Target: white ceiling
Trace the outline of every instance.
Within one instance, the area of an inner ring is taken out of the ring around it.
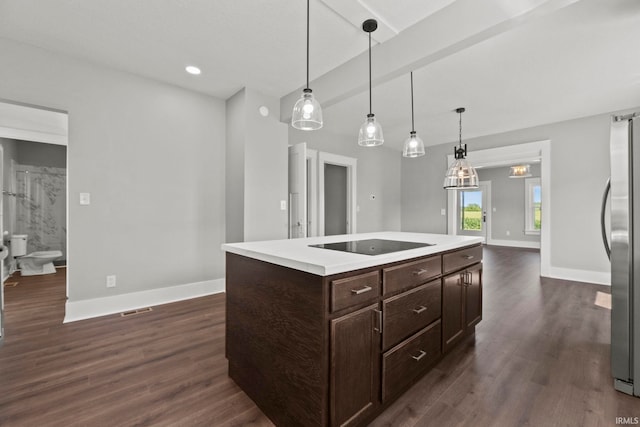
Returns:
[[[457,140],[457,107],[464,106],[463,137],[468,138],[640,106],[640,57],[637,53],[637,42],[640,38],[640,0],[393,0],[311,0],[311,87],[323,106],[326,131],[355,136],[368,111],[367,36],[360,27],[362,20],[373,17],[379,20],[379,28],[372,36],[379,44],[373,48],[373,111],[384,127],[386,144],[399,150],[410,129],[409,71],[414,70],[416,129],[428,145]],[[281,98],[284,120],[305,79],[305,0],[0,0],[0,37],[12,39],[226,99],[244,86]],[[190,63],[204,70],[200,76],[187,75],[183,69]]]

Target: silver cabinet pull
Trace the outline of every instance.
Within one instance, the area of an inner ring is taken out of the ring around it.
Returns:
[[[359,289],[353,289],[351,290],[352,294],[357,295],[359,295],[368,292],[372,290],[372,287],[368,286],[364,286],[363,288]]]
[[[467,255],[462,257],[466,258],[464,259],[470,260],[474,258],[476,256],[471,255]]]
[[[421,269],[413,271],[413,275],[417,276],[421,275],[425,273],[427,273],[428,270],[426,269]]]
[[[423,306],[420,306],[420,307],[413,309],[413,311],[415,314],[419,314],[427,310],[427,307]]]
[[[462,272],[461,275],[461,284],[466,287],[467,287],[471,286],[472,282],[472,273],[470,272]]]
[[[426,352],[424,351],[420,351],[420,354],[417,356],[410,356],[416,361],[420,361],[426,354]]]
[[[377,327],[374,327],[374,331],[378,332],[378,333],[382,334],[382,327],[383,323],[382,316],[382,311],[380,310],[374,310],[376,309],[372,310],[375,312],[377,316],[376,315],[377,323]]]

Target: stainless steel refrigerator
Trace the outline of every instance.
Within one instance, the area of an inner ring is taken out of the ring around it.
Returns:
[[[611,260],[611,293],[612,297],[611,318],[611,366],[615,389],[631,395],[640,396],[640,112],[628,115],[612,117],[610,144],[611,177],[604,194],[601,223],[604,243]],[[605,224],[607,193],[610,189],[610,232],[606,233]]]

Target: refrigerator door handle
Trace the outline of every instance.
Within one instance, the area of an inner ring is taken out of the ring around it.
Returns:
[[[605,219],[606,211],[606,206],[611,187],[611,178],[607,178],[605,189],[603,194],[601,210],[601,229],[603,242],[605,250],[609,259],[611,259],[611,251],[606,231]]]

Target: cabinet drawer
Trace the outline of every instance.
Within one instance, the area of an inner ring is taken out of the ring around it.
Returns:
[[[430,324],[441,316],[441,281],[439,279],[383,301],[383,350],[388,349],[410,335]]]
[[[331,281],[331,310],[334,312],[352,306],[374,300],[379,297],[380,279],[379,270],[367,273]]]
[[[424,283],[432,278],[441,275],[441,259],[439,255],[383,269],[383,293],[386,295],[402,290],[408,289],[417,285]]]
[[[444,274],[457,270],[476,263],[482,261],[482,245],[472,247],[463,249],[443,255]]]
[[[440,358],[441,352],[441,322],[439,320],[383,355],[382,380],[382,401],[400,394],[413,383],[416,378],[422,374]]]

